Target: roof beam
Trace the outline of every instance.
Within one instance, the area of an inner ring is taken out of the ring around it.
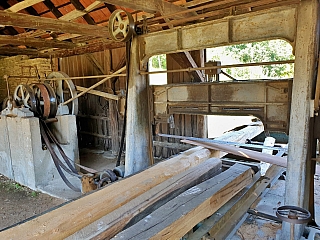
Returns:
[[[106,43],[104,42],[93,43],[78,47],[70,49],[66,49],[56,50],[42,54],[42,57],[47,57],[45,58],[52,57],[59,58],[72,56],[76,55],[80,55],[88,53],[99,52],[103,51],[107,49],[111,49],[116,48],[125,47],[125,44],[122,42],[113,42],[111,41]]]
[[[104,4],[100,1],[96,1],[92,3],[86,8],[77,0],[73,0],[72,3],[76,9],[68,13],[63,16],[59,17],[60,20],[69,21],[71,21],[76,19],[80,17],[82,17],[86,20],[88,24],[94,25],[96,24],[89,14],[88,13],[92,11],[98,7],[99,5]],[[80,4],[77,4],[78,3]]]
[[[109,33],[106,27],[88,25],[53,19],[41,17],[33,16],[25,14],[15,13],[10,12],[0,11],[0,23],[5,26],[14,26],[24,28],[37,29],[46,31],[50,31],[62,33],[70,33],[89,36],[95,36],[107,38],[109,37]]]
[[[76,44],[70,43],[72,42],[67,42],[52,40],[47,40],[39,38],[33,38],[21,37],[4,35],[0,35],[0,45],[7,45],[26,46],[38,48],[71,48],[76,47]]]
[[[21,48],[5,47],[0,47],[0,55],[7,56],[22,55],[26,55],[34,57],[38,57],[39,53],[38,50],[34,49]]]
[[[58,58],[74,56],[75,55],[80,55],[88,53],[98,52],[103,51],[107,49],[125,47],[124,43],[120,42],[111,42],[111,41],[107,43],[101,42],[89,44],[82,46],[66,49],[55,50],[47,51],[41,51],[34,49],[26,48],[0,47],[0,55],[6,56],[21,55],[27,55],[31,57],[47,58],[52,57]]]
[[[141,10],[148,13],[154,13],[152,14],[159,12],[160,8],[163,12],[163,15],[171,14],[173,13],[177,13],[176,15],[171,18],[182,18],[194,16],[194,13],[178,14],[180,12],[186,10],[186,8],[178,6],[166,1],[162,0],[134,0],[136,1],[128,0],[98,0],[100,1],[115,5],[124,7],[136,10]]]
[[[90,15],[89,16],[85,10],[85,7],[83,6],[79,0],[70,0],[73,5],[76,9],[77,10],[79,11],[83,11],[83,14],[81,15],[85,20],[88,24],[95,25],[95,23],[93,19],[92,19]]]
[[[5,10],[6,11],[13,12],[17,12],[21,10],[25,9],[38,3],[43,1],[45,0],[25,0],[23,1],[18,3]]]

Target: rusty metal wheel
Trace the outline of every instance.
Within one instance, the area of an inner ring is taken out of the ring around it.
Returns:
[[[302,224],[307,223],[311,220],[311,216],[310,212],[305,209],[299,207],[293,206],[282,206],[277,209],[276,214],[277,216],[280,220],[294,224]]]
[[[40,84],[35,84],[33,85],[33,89],[35,93],[37,105],[36,103],[36,114],[40,117],[44,119],[48,119],[50,116],[51,108],[50,95],[45,85],[38,83]]]

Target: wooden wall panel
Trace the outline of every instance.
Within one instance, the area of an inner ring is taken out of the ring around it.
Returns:
[[[184,136],[201,137],[207,137],[207,130],[206,117],[197,115],[190,115],[174,114],[174,128],[170,128],[170,124],[163,123],[157,126],[158,132],[161,133],[176,135]],[[180,83],[189,82],[193,81],[189,73],[185,72],[181,72],[177,73],[168,73],[167,78],[167,84],[176,83]],[[172,155],[177,154],[181,150],[171,148],[159,147],[155,147],[154,151],[156,157],[161,158],[166,158]],[[191,54],[198,65],[203,67],[204,63],[203,51],[201,50],[199,51],[192,51]],[[169,70],[182,68],[169,54],[167,57],[167,69]],[[171,138],[157,137],[155,136],[154,140],[165,142],[180,143],[180,140]]]
[[[106,150],[112,150],[113,154],[117,154],[118,152],[120,137],[119,137],[122,128],[123,120],[119,114],[117,101],[109,100],[90,94],[85,94],[84,96],[79,98],[79,117],[77,118],[79,134],[79,141],[80,147],[97,147]],[[73,77],[77,76],[91,76],[109,74],[117,70],[119,65],[123,66],[125,49],[116,49],[114,50],[108,50],[91,54],[91,56],[86,55],[82,55],[65,58],[60,59],[60,70]],[[107,81],[96,88],[98,90],[114,94],[118,94],[121,89],[126,89],[126,81],[124,77],[117,78]],[[90,79],[86,79],[74,80],[74,84],[85,87],[89,87],[102,79],[100,78],[94,78]],[[92,61],[89,60],[90,58],[95,60],[99,66],[95,65]]]

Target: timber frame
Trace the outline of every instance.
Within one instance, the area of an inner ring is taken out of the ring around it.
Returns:
[[[316,72],[319,56],[319,1],[315,0],[269,0],[223,0],[219,1],[201,0],[188,1],[142,0],[107,0],[89,1],[71,0],[59,5],[49,0],[27,0],[11,5],[6,1],[0,4],[0,56],[27,55],[32,58],[60,58],[124,47],[124,43],[111,40],[107,27],[110,13],[119,8],[124,8],[134,15],[137,26],[146,28],[144,34],[133,36],[129,68],[127,128],[126,144],[126,175],[130,175],[142,170],[153,164],[151,124],[154,119],[150,115],[150,111],[155,103],[150,101],[150,90],[146,75],[139,73],[147,71],[147,61],[152,56],[160,54],[170,54],[221,46],[275,39],[284,39],[292,45],[295,58],[295,73],[291,88],[292,98],[287,90],[285,102],[286,106],[285,119],[276,119],[276,122],[282,121],[282,126],[274,129],[289,130],[289,149],[286,186],[286,205],[295,205],[301,207],[310,208],[309,199],[312,194],[312,186],[315,163],[311,163],[310,159],[315,153],[311,151],[314,147],[315,137],[313,137],[315,113],[314,105],[318,105],[319,99],[314,98],[316,90],[314,86],[319,85],[319,76],[316,84]],[[166,98],[161,104],[165,105],[160,113],[177,113],[200,114],[192,110],[175,112]],[[288,239],[290,226],[284,223],[282,239]],[[188,53],[184,53],[189,67],[197,67]],[[192,76],[201,82],[201,73],[197,72]],[[298,240],[302,229],[297,227],[295,233]],[[204,104],[211,105],[216,99],[211,99]],[[191,86],[189,92],[193,91]],[[262,116],[267,119],[267,115]]]

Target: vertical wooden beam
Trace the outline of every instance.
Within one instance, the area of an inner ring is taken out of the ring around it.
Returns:
[[[295,67],[293,84],[289,135],[289,147],[287,173],[285,200],[285,205],[292,205],[301,207],[305,207],[308,200],[306,185],[307,179],[307,168],[308,152],[310,141],[309,136],[310,114],[313,110],[311,103],[316,60],[318,51],[319,36],[316,35],[319,33],[319,2],[311,0],[302,1],[298,7],[297,24],[297,29],[295,45]],[[290,224],[283,222],[282,227],[282,235],[281,239],[290,239]],[[302,232],[302,228],[297,223],[295,231],[295,239],[300,239]]]
[[[146,168],[153,163],[152,145],[151,126],[149,114],[148,87],[148,82],[146,76],[139,74],[140,59],[139,56],[139,42],[138,38],[133,38],[130,53],[129,78],[128,88],[127,115],[126,138],[125,174],[127,176],[137,172]]]

